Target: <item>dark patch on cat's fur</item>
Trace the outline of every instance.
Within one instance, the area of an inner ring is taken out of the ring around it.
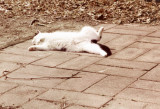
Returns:
[[[109,47],[106,46],[102,44],[96,42],[98,41],[94,39],[90,41],[93,43],[95,43],[99,45],[101,49],[103,49],[106,53],[107,51],[107,56],[113,55],[112,54],[112,53]]]
[[[62,49],[61,47],[61,51],[67,51],[67,49],[63,47]]]
[[[91,42],[93,43],[97,43],[97,40],[96,39],[92,39]],[[100,36],[100,40],[102,37],[103,36]]]
[[[107,56],[113,55],[112,54],[112,53],[109,47],[106,46],[101,44],[97,43],[100,47],[102,49],[106,52],[107,52]]]
[[[90,41],[93,43],[97,43],[97,40],[94,39]]]

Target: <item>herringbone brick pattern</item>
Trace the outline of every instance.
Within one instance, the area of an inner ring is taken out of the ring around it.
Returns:
[[[113,54],[110,56],[105,58],[94,54],[82,53],[76,53],[56,51],[38,51],[30,52],[26,49],[32,44],[30,40],[7,48],[0,51],[0,105],[5,106],[12,106],[19,109],[159,109],[160,107],[160,36],[160,32],[159,27],[139,25],[122,25],[105,24],[94,27],[97,28],[103,25],[105,29],[102,40],[100,42],[110,48]]]

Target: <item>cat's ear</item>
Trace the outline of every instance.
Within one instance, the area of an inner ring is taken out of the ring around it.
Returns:
[[[38,34],[42,32],[38,30]]]
[[[100,27],[100,29],[98,31],[98,35],[101,36],[102,36],[102,35],[104,28],[105,27]]]
[[[36,31],[35,36],[40,33],[41,33],[38,29],[37,32]]]

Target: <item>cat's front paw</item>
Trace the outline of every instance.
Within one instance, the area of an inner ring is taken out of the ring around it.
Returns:
[[[36,47],[34,46],[32,46],[27,49],[30,51],[36,51]]]

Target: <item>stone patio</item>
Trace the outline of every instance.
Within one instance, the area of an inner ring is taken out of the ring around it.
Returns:
[[[55,51],[37,51],[29,52],[27,48],[31,45],[31,40],[9,47],[0,51],[0,103],[3,107],[10,106],[20,109],[160,109],[160,31],[160,27],[155,26],[137,25],[125,25],[103,24],[95,27],[96,28],[103,26],[105,29],[102,40],[100,42],[110,48],[113,54],[110,56],[105,58],[98,55],[85,53],[78,53]]]

